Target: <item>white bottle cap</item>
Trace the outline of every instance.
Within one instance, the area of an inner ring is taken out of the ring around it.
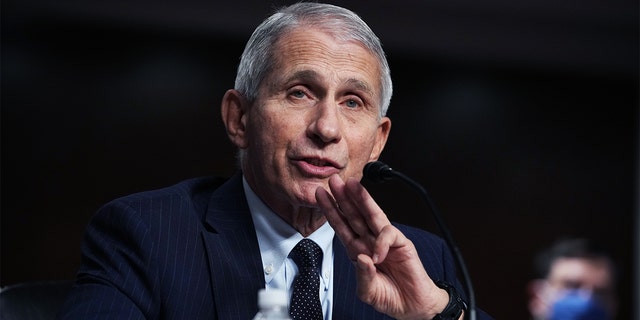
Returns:
[[[258,302],[259,308],[266,308],[274,306],[279,306],[286,307],[288,302],[287,291],[283,290],[272,289],[268,291],[265,289],[261,289],[258,294]]]

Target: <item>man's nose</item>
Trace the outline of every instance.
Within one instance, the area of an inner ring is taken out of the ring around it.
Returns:
[[[324,101],[315,106],[314,110],[312,113],[312,118],[308,128],[308,134],[313,138],[321,141],[324,143],[331,143],[340,141],[342,135],[341,122],[339,112],[339,107],[337,104]]]

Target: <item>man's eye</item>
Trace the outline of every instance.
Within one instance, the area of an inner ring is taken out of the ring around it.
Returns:
[[[564,284],[563,283],[565,289],[570,289],[572,290],[579,289],[582,287],[582,283],[578,281],[572,281],[568,280],[570,281],[565,281]]]
[[[296,90],[292,92],[291,95],[296,98],[303,98],[305,97],[305,93],[301,90]]]
[[[350,99],[352,100],[347,100],[346,102],[346,106],[350,108],[355,108],[359,106],[358,102],[356,100]]]

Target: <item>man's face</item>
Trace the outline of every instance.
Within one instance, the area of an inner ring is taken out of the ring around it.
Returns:
[[[548,314],[552,305],[569,292],[574,291],[578,291],[592,295],[598,301],[605,307],[610,315],[614,314],[616,308],[614,283],[612,266],[608,260],[595,258],[594,259],[576,258],[559,258],[552,265],[548,277],[538,288],[538,296],[542,302],[537,314],[543,315]]]
[[[359,44],[348,42],[338,42],[326,33],[312,29],[299,29],[290,32],[277,43],[275,68],[262,82],[258,98],[245,114],[246,142],[244,174],[256,192],[272,209],[281,214],[300,207],[316,207],[315,191],[319,186],[328,189],[327,181],[332,174],[339,174],[342,178],[351,177],[360,178],[365,163],[377,159],[385,144],[390,127],[390,121],[387,117],[380,118],[380,72],[376,58]]]

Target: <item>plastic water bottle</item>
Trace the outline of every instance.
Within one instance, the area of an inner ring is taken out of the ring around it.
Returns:
[[[266,291],[266,289],[261,289],[258,293],[258,299],[259,311],[252,320],[291,320],[287,308],[288,296],[286,291],[282,290],[274,290]]]

